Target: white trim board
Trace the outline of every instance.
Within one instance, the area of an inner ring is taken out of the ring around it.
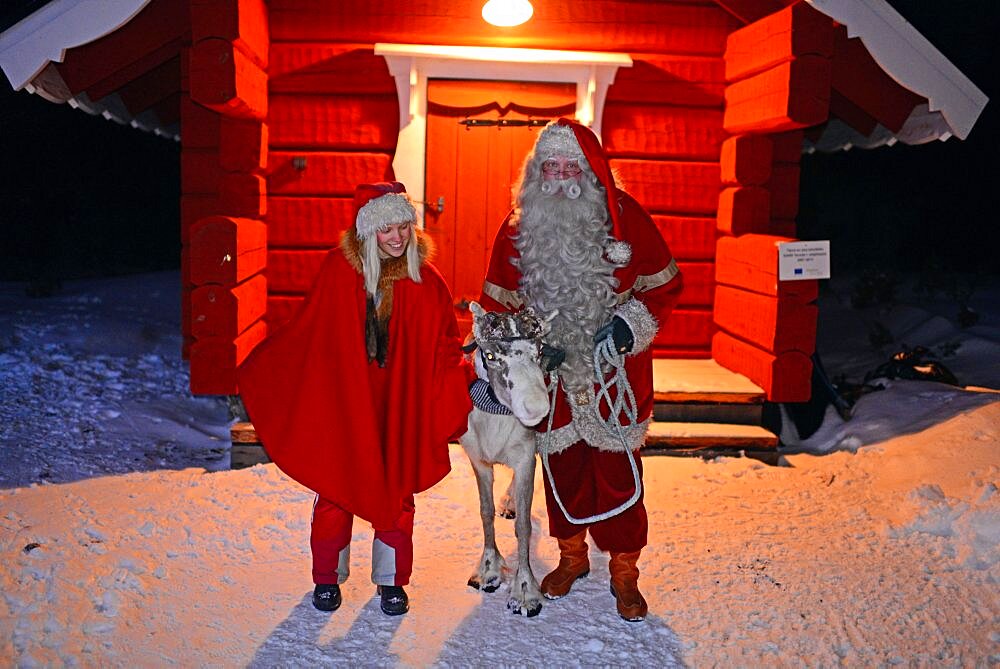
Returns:
[[[409,192],[423,200],[425,187],[427,84],[429,78],[485,80],[567,82],[576,84],[577,98],[575,111],[577,120],[590,126],[600,138],[600,126],[607,89],[614,80],[619,67],[632,67],[632,59],[628,54],[553,50],[375,43],[374,53],[386,59],[390,74],[395,78],[400,110],[400,128],[393,168],[396,179],[403,182]],[[422,214],[423,204],[414,203]]]

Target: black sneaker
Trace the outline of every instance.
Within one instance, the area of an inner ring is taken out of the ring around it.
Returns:
[[[313,604],[315,608],[322,611],[331,612],[337,610],[340,606],[342,602],[341,591],[338,584],[316,584],[313,596]]]
[[[408,596],[402,586],[386,585],[381,585],[377,587],[377,594],[381,596],[380,605],[381,610],[387,615],[394,616],[404,614],[408,612]]]

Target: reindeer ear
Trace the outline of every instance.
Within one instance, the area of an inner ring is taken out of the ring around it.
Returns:
[[[472,313],[474,317],[478,318],[485,314],[486,312],[478,302],[472,301],[469,306],[469,308]]]

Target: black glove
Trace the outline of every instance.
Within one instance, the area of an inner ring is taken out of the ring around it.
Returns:
[[[632,351],[634,344],[634,336],[628,324],[620,317],[614,316],[611,321],[600,328],[594,335],[594,343],[598,344],[611,335],[616,351],[624,354]]]

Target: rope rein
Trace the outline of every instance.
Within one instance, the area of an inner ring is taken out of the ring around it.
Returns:
[[[632,496],[618,507],[584,518],[577,518],[568,512],[559,494],[548,462],[549,446],[559,382],[558,373],[550,373],[547,391],[551,399],[547,427],[540,450],[541,459],[553,496],[562,512],[570,523],[579,525],[599,522],[623,513],[638,501],[642,493],[642,484],[635,458],[626,441],[620,417],[623,413],[629,425],[636,425],[638,410],[634,394],[625,372],[623,356],[616,349],[611,334],[594,348],[594,377],[600,380],[594,403],[594,412],[599,422],[611,433],[618,437],[627,455],[633,474],[635,491]],[[604,361],[614,370],[614,374],[607,380],[601,370]],[[609,419],[604,419],[601,414],[602,401],[609,407]],[[617,388],[615,400],[611,400],[611,390]]]

